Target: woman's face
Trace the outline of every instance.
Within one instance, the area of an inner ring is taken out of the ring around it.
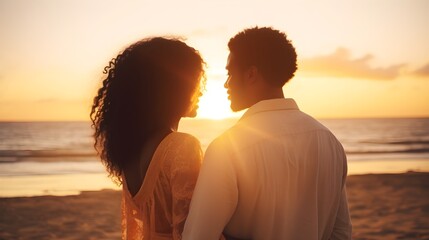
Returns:
[[[190,104],[187,111],[184,116],[184,117],[188,117],[193,118],[197,116],[197,110],[199,107],[198,102],[199,104],[199,99],[202,95],[202,93],[198,87],[196,92],[195,90],[195,94],[191,97],[190,102]]]

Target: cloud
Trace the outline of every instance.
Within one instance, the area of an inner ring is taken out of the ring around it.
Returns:
[[[349,50],[345,48],[338,48],[333,54],[326,55],[303,59],[300,64],[300,70],[306,73],[310,73],[314,75],[337,77],[344,77],[364,79],[368,79],[387,80],[394,79],[400,75],[400,71],[404,64],[394,65],[382,68],[380,67],[374,67],[370,66],[370,61],[374,58],[370,53],[360,58],[352,58]]]
[[[421,77],[429,77],[429,63],[427,63],[427,64],[420,68],[415,70],[416,71],[411,72],[414,74]]]

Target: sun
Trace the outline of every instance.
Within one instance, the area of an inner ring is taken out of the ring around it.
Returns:
[[[230,103],[227,97],[227,92],[223,85],[223,81],[217,80],[211,80],[209,78],[206,85],[206,89],[203,94],[203,95],[200,99],[198,113],[197,118],[214,119],[222,119],[232,117],[235,115],[230,109]]]

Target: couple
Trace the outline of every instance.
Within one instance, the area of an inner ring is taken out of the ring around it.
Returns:
[[[230,53],[227,62],[228,77],[225,86],[228,90],[232,110],[237,111],[249,108],[236,125],[225,132],[211,143],[203,157],[199,141],[189,134],[177,132],[179,122],[182,117],[195,117],[198,101],[205,83],[204,63],[198,52],[179,40],[160,38],[145,39],[130,46],[109,63],[105,69],[106,77],[94,100],[91,116],[95,130],[96,147],[110,175],[123,184],[122,211],[122,239],[188,239],[199,240],[222,239],[351,239],[351,226],[345,190],[347,167],[346,157],[342,146],[330,131],[311,117],[300,111],[294,100],[284,98],[282,86],[293,77],[297,67],[295,49],[284,33],[270,28],[254,28],[246,29],[230,39],[228,45]]]

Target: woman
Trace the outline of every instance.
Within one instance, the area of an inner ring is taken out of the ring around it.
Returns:
[[[182,117],[195,117],[200,90],[204,83],[204,63],[198,52],[179,40],[160,38],[153,38],[140,41],[128,47],[105,67],[106,77],[94,100],[91,113],[91,118],[95,132],[95,146],[110,175],[123,186],[122,207],[122,239],[179,239],[188,213],[189,204],[201,164],[202,154],[199,141],[191,135],[177,132],[179,122]]]

